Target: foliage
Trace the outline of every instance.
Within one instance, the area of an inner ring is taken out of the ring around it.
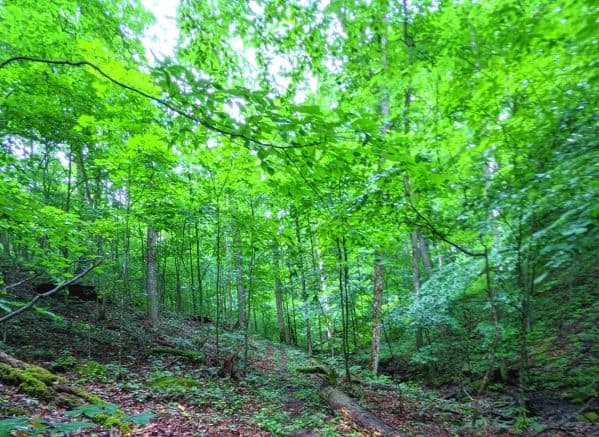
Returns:
[[[30,271],[53,283],[74,276],[99,256],[103,266],[85,278],[104,300],[128,309],[160,308],[165,332],[176,328],[179,319],[211,325],[217,351],[234,336],[249,355],[248,332],[279,339],[322,355],[335,367],[366,366],[376,326],[373,294],[375,270],[384,273],[379,349],[397,375],[441,384],[452,381],[518,385],[522,391],[548,388],[580,403],[597,393],[590,382],[597,372],[597,273],[595,253],[599,239],[596,41],[598,6],[581,0],[556,5],[550,1],[328,1],[179,2],[176,24],[181,37],[169,56],[149,61],[143,40],[153,18],[138,1],[89,0],[33,1],[4,0],[0,5],[0,174],[0,282],[17,283]],[[180,396],[197,387],[177,375],[158,375],[150,383],[157,391]],[[0,309],[7,314],[20,306],[36,284],[1,291]],[[77,369],[84,380],[105,382],[121,371],[90,361]],[[33,310],[63,324],[50,302]],[[179,354],[199,363],[207,355],[203,352]],[[27,389],[42,394],[43,386],[28,379]],[[67,355],[54,361],[62,368],[72,365]],[[195,346],[186,340],[176,346],[185,351]],[[150,277],[156,277],[156,293],[150,293]],[[265,426],[278,429],[282,416]],[[149,243],[156,232],[154,257]]]
[[[85,416],[91,419],[96,423],[108,428],[116,427],[122,432],[129,432],[131,425],[146,425],[154,417],[153,413],[149,412],[131,415],[127,415],[120,410],[117,405],[110,403],[102,402],[104,403],[85,404],[73,410],[68,411],[64,414],[69,417]]]
[[[109,377],[108,372],[105,366],[93,360],[88,360],[88,361],[80,365],[76,369],[81,376],[83,380],[88,381],[97,381],[104,382],[108,381]]]

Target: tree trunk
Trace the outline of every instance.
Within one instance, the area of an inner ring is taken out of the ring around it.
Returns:
[[[338,257],[339,279],[339,286],[342,326],[342,344],[344,360],[345,373],[347,382],[351,384],[351,376],[349,366],[349,354],[348,331],[348,310],[347,287],[347,279],[348,275],[346,270],[347,264],[347,258],[343,256],[346,254],[345,242],[345,238],[343,238],[343,252],[342,250],[341,239],[338,237],[336,241]]]
[[[317,239],[312,230],[310,219],[308,217],[308,224],[310,245],[310,249],[313,271],[317,273],[316,282],[314,288],[314,299],[317,304],[324,319],[326,330],[326,335],[329,348],[331,354],[331,358],[334,358],[335,354],[333,339],[334,329],[334,325],[327,313],[327,309],[320,299],[319,294],[326,295],[327,293],[327,284],[322,255],[318,246],[318,239],[316,242],[313,240]]]
[[[345,394],[332,386],[329,385],[322,388],[319,394],[332,408],[354,423],[359,427],[367,431],[369,435],[384,436],[401,436],[402,434],[397,430],[377,417],[371,412],[361,407],[355,403]]]
[[[375,255],[374,276],[373,301],[372,308],[372,338],[370,364],[371,369],[375,377],[378,373],[378,369],[380,353],[381,320],[381,309],[384,286],[384,271],[382,261],[382,254],[378,251]]]
[[[190,277],[189,275],[190,281],[191,293],[192,309],[192,313],[196,316],[196,298],[195,277],[193,257],[193,246],[191,238],[188,243],[189,244],[188,257],[189,261]]]
[[[254,233],[252,228],[250,228],[249,243],[250,253],[250,257],[248,271],[248,285],[247,296],[246,315],[247,319],[245,325],[243,326],[244,332],[244,372],[248,370],[249,354],[249,331],[251,315],[253,309],[255,330],[257,331],[257,326],[255,309],[253,306],[253,300],[254,278],[253,278],[256,259],[256,252],[254,244]],[[254,205],[250,200],[250,205],[252,221],[253,222],[255,218],[254,209]]]
[[[377,249],[374,256],[373,279],[372,327],[370,367],[375,377],[378,373],[378,368],[380,355],[381,313],[382,299],[384,287],[384,270],[382,262],[383,255],[382,251]],[[381,17],[381,33],[378,35],[382,57],[381,63],[384,71],[388,71],[388,32],[387,11],[386,7]],[[382,122],[380,133],[384,137],[389,129],[390,97],[389,89],[384,86],[382,90],[382,94],[380,102],[380,110]],[[381,165],[384,161],[384,157],[380,155],[377,165],[377,172],[381,171]]]
[[[216,231],[215,244],[216,263],[215,282],[216,304],[216,322],[215,326],[216,330],[215,336],[216,352],[218,358],[220,351],[219,347],[220,339],[221,307],[221,267],[222,269],[221,261],[221,226],[220,207],[218,198],[217,197],[216,213],[217,227]]]
[[[201,268],[200,251],[199,227],[197,221],[195,220],[194,225],[196,257],[196,271],[198,283],[198,292],[199,296],[198,308],[200,316],[205,316],[204,311],[203,281],[203,276]]]
[[[236,251],[235,262],[237,289],[238,322],[239,328],[245,328],[247,324],[246,302],[245,291],[243,284],[243,274],[242,265],[243,259],[240,234],[238,231],[235,236],[235,249]]]
[[[287,341],[287,332],[285,322],[283,307],[283,299],[282,282],[280,276],[279,248],[278,244],[275,240],[273,243],[273,256],[275,280],[275,300],[279,335],[279,339],[282,343]]]
[[[298,247],[298,267],[300,276],[301,288],[301,295],[303,314],[306,337],[306,350],[309,355],[312,355],[312,331],[310,317],[310,304],[308,298],[304,260],[304,254],[302,245],[301,232],[299,220],[299,214],[296,210],[295,219],[296,240]]]
[[[431,258],[429,246],[428,242],[425,236],[419,233],[418,235],[418,239],[420,254],[424,268],[429,277],[432,273],[433,267],[433,263]]]
[[[412,276],[415,298],[418,301],[420,294],[420,281],[419,262],[418,264],[419,257],[418,234],[416,231],[413,231],[410,236],[411,237],[412,259]],[[423,342],[422,337],[422,329],[419,325],[416,329],[416,349],[419,350],[422,346]]]
[[[181,275],[181,271],[182,255],[179,253],[175,253],[175,279],[176,301],[176,308],[177,314],[181,314],[183,305],[182,290]],[[165,291],[166,293],[166,286]]]
[[[156,246],[156,234],[154,228],[150,225],[148,225],[147,230],[146,267],[146,285],[148,296],[148,306],[149,320],[153,329],[157,329],[159,322],[159,307],[157,287],[156,256],[155,252]]]

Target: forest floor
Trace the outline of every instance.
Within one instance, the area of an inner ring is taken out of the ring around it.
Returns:
[[[93,303],[66,303],[53,299],[51,312],[27,312],[4,328],[2,349],[25,361],[42,365],[105,401],[102,405],[85,405],[76,409],[56,406],[52,399],[41,401],[21,392],[15,387],[0,383],[0,435],[94,435],[171,436],[175,435],[240,436],[294,435],[301,436],[365,435],[349,421],[332,410],[318,395],[323,380],[318,376],[299,373],[296,369],[316,363],[300,350],[256,337],[250,337],[247,366],[243,362],[244,334],[234,331],[220,332],[217,352],[215,329],[213,325],[167,317],[159,334],[152,334],[142,314],[110,307],[99,321],[99,307]],[[528,423],[512,419],[508,407],[498,408],[496,399],[483,399],[474,404],[444,398],[437,393],[409,383],[396,384],[386,379],[372,380],[355,369],[358,380],[351,388],[340,385],[355,401],[406,435],[444,436],[457,435],[495,435],[534,434],[540,431],[545,435],[591,435],[599,430],[595,425],[576,421],[575,414],[565,423],[559,414],[546,420],[530,418]],[[186,357],[173,354],[151,354],[152,348],[166,346],[200,354]],[[223,366],[223,360],[237,367]],[[119,420],[107,421],[106,416]]]

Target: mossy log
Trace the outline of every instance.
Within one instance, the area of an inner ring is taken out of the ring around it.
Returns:
[[[85,404],[106,405],[108,404],[99,397],[76,386],[68,384],[66,379],[38,366],[29,364],[19,360],[0,350],[0,380],[7,383],[18,387],[21,392],[38,399],[69,408],[76,408]],[[125,414],[118,408],[110,414],[102,414],[94,416],[92,420],[96,423],[106,428],[118,428],[123,435],[131,430],[131,426],[125,419]]]
[[[325,376],[326,380],[329,385],[334,386],[337,384],[337,380],[338,376],[334,370],[327,367],[323,365],[314,365],[316,366],[305,367],[296,369],[299,373],[314,374],[319,374]]]
[[[377,417],[371,412],[359,406],[344,393],[332,386],[325,386],[319,391],[320,396],[335,410],[359,427],[367,431],[370,435],[381,436],[403,436],[401,432]]]
[[[17,386],[21,392],[41,400],[54,402],[58,404],[70,407],[75,407],[85,403],[92,403],[101,402],[100,398],[78,387],[69,385],[64,378],[54,374],[46,369],[38,366],[29,364],[19,360],[0,350],[0,380],[10,385]]]
[[[150,350],[150,355],[168,355],[179,356],[187,359],[191,361],[199,363],[204,361],[204,355],[200,352],[192,350],[187,350],[168,347],[157,347]]]

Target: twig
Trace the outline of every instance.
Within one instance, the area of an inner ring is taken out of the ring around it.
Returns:
[[[26,278],[15,283],[7,285],[2,288],[2,291],[6,291],[12,288],[14,288],[18,286],[23,284],[23,283],[31,281],[41,275],[37,274],[31,277],[27,278]]]

